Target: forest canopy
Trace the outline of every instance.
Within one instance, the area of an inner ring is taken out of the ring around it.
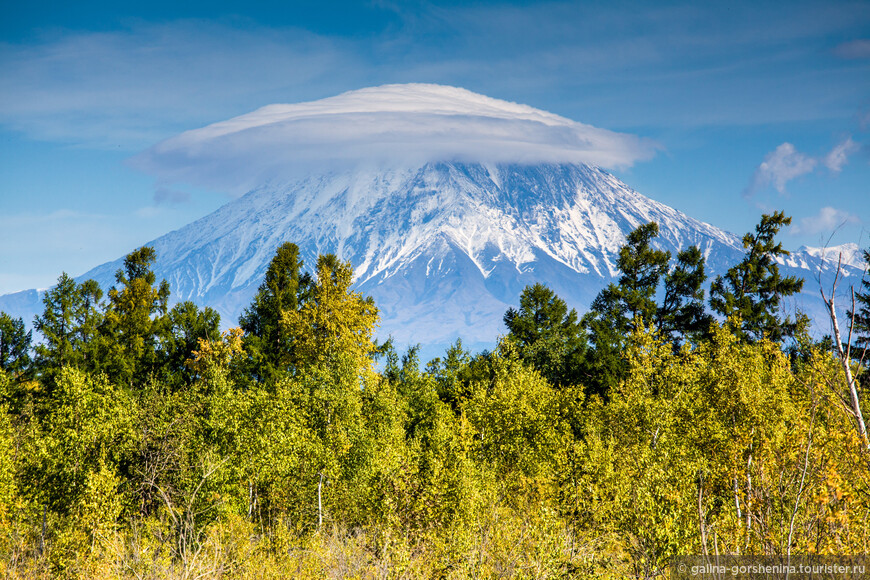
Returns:
[[[155,251],[146,246],[127,255],[111,289],[61,274],[29,331],[24,321],[0,312],[0,574],[10,577],[152,578],[199,577],[651,578],[668,574],[674,557],[693,554],[790,555],[866,554],[870,549],[870,453],[862,407],[868,383],[864,353],[870,342],[870,281],[858,286],[847,318],[848,334],[812,340],[805,315],[784,313],[783,299],[800,290],[804,281],[779,275],[777,258],[788,253],[774,239],[789,218],[775,212],[744,237],[745,258],[708,285],[703,254],[694,246],[673,255],[656,248],[657,224],[643,224],[628,235],[618,259],[620,277],[601,291],[582,317],[542,281],[529,286],[504,316],[507,333],[491,352],[468,353],[459,341],[434,361],[420,361],[417,347],[399,354],[390,342],[376,343],[377,304],[352,289],[353,267],[333,255],[322,255],[308,271],[294,243],[281,244],[240,324],[222,333],[218,313],[187,301],[170,306],[170,286],[154,274]]]

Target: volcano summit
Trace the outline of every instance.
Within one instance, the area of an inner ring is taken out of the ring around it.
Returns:
[[[277,246],[286,241],[297,243],[307,266],[312,268],[319,253],[334,253],[353,264],[357,290],[374,297],[381,312],[380,339],[392,335],[398,344],[446,345],[460,336],[468,346],[490,345],[503,330],[502,316],[527,284],[543,281],[580,312],[585,310],[599,290],[618,275],[616,261],[627,232],[650,220],[660,224],[659,246],[674,253],[697,244],[707,258],[707,273],[720,274],[742,258],[741,239],[639,194],[605,170],[651,157],[656,147],[643,139],[588,126],[539,110],[482,96],[462,89],[432,85],[388,85],[295,105],[272,105],[240,117],[181,134],[139,155],[133,163],[164,181],[177,181],[245,193],[206,217],[148,243],[157,250],[156,275],[169,281],[175,300],[189,300],[218,309],[226,326],[234,324],[258,287]],[[803,252],[786,267],[807,278],[828,267],[821,253]],[[109,287],[121,259],[95,268],[83,275]]]

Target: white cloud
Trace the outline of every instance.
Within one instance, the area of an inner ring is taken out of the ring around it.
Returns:
[[[352,91],[334,97],[306,103],[269,105],[242,116],[183,133],[156,145],[133,159],[132,164],[168,183],[181,182],[240,193],[267,180],[286,178],[301,170],[309,173],[314,168],[353,164],[412,164],[444,160],[533,163],[538,162],[580,162],[609,168],[625,167],[654,156],[657,147],[653,142],[631,135],[598,128],[524,105],[495,99],[458,88],[427,84],[389,85]]]
[[[57,32],[25,45],[0,42],[0,75],[3,79],[3,89],[0,93],[0,123],[38,140],[69,142],[96,148],[124,147],[138,149],[194,124],[242,111],[277,94],[304,94],[310,84],[330,86],[330,74],[350,78],[357,59],[340,41],[325,38],[303,30],[270,28],[235,28],[224,24],[199,20],[184,20],[159,24],[137,23],[127,28],[105,32]]]
[[[802,218],[799,225],[792,226],[790,230],[790,234],[797,235],[801,234],[806,235],[831,232],[845,224],[860,224],[860,219],[851,213],[828,206],[820,209],[817,215]]]
[[[56,29],[28,35],[22,42],[0,42],[0,123],[33,138],[94,147],[138,149],[182,130],[270,103],[310,99],[356,87],[385,83],[423,81],[466,86],[485,93],[503,95],[563,112],[584,111],[583,117],[610,126],[749,124],[826,119],[842,113],[835,103],[846,102],[855,90],[854,72],[849,67],[807,71],[804,60],[815,55],[818,43],[845,37],[870,19],[867,3],[795,6],[785,14],[778,6],[702,3],[652,3],[632,8],[557,0],[517,5],[506,3],[375,2],[398,17],[385,27],[378,18],[359,24],[365,34],[339,34],[322,26],[317,33],[298,28],[305,22],[291,16],[292,10],[263,22],[241,16],[157,22],[129,20],[119,29],[99,31]],[[844,54],[860,53],[861,40],[843,45]],[[330,7],[312,9],[327,17]]]
[[[825,157],[823,162],[826,167],[835,173],[839,173],[848,161],[848,156],[860,149],[860,146],[851,139],[851,137],[848,137],[837,145]]]
[[[786,183],[802,175],[812,172],[818,160],[798,152],[792,144],[786,142],[777,147],[773,152],[767,154],[764,160],[755,171],[752,181],[744,194],[748,196],[757,190],[772,184],[780,194],[785,194]]]
[[[821,164],[834,173],[839,173],[847,163],[850,155],[860,150],[862,145],[853,141],[850,137],[846,137],[827,154],[818,158],[806,155],[800,152],[789,142],[783,143],[774,150],[766,155],[764,160],[756,170],[750,183],[744,191],[744,197],[750,198],[755,192],[771,185],[781,194],[786,194],[786,184],[790,181],[803,175],[811,173]]]

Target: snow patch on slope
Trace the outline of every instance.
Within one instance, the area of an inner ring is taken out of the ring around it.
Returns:
[[[864,271],[867,267],[862,249],[856,243],[848,243],[837,246],[825,247],[823,248],[802,246],[796,253],[796,257],[800,257],[801,254],[822,260],[831,266],[836,267],[837,263]],[[807,264],[807,259],[799,260],[803,264]]]
[[[200,220],[148,243],[157,251],[156,275],[170,282],[174,300],[189,300],[218,309],[225,326],[233,325],[252,298],[277,247],[284,242],[297,243],[309,271],[320,253],[334,253],[354,264],[356,290],[373,297],[381,312],[380,339],[392,335],[399,344],[446,345],[460,336],[466,344],[490,345],[504,330],[501,318],[509,306],[515,306],[524,286],[543,281],[580,313],[587,308],[599,290],[618,276],[617,259],[627,233],[647,221],[657,221],[661,233],[655,244],[673,253],[697,244],[707,258],[707,271],[711,279],[743,259],[741,239],[645,197],[600,168],[577,164],[486,164],[442,162],[400,167],[385,172],[371,167],[348,171],[332,171],[264,184]],[[798,275],[810,280],[818,273],[827,281],[836,267],[815,248],[807,248],[783,259],[783,275]],[[0,298],[0,310],[25,313],[39,308],[37,293]],[[79,279],[94,278],[105,288],[114,284],[114,272],[122,265],[120,259],[91,270]],[[809,282],[799,305],[818,320],[824,320],[824,312],[812,312],[818,300],[817,287]],[[849,264],[856,264],[857,245],[843,246]],[[860,278],[860,269],[847,265],[843,272]],[[829,247],[827,257],[837,250]]]
[[[260,283],[277,246],[286,241],[296,242],[309,269],[320,253],[334,253],[354,264],[357,289],[374,297],[382,312],[381,334],[424,343],[461,336],[473,341],[492,340],[503,331],[501,317],[508,306],[515,303],[524,285],[543,280],[580,311],[586,308],[599,289],[617,275],[616,261],[627,232],[652,219],[660,225],[662,247],[675,253],[691,244],[699,244],[712,263],[734,263],[743,251],[738,238],[642,196],[599,168],[576,164],[486,164],[441,162],[379,170],[370,166],[352,171],[330,171],[293,181],[275,181],[256,189],[202,219],[152,242],[158,254],[157,275],[170,281],[177,300],[189,299],[218,308],[226,324],[234,323]],[[109,284],[117,263],[102,266],[87,275]]]

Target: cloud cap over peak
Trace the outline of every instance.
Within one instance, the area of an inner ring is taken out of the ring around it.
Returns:
[[[652,141],[628,134],[601,129],[525,105],[495,99],[460,88],[430,84],[404,84],[366,88],[312,102],[268,105],[245,115],[186,132],[158,144],[133,159],[133,165],[168,182],[183,182],[241,193],[267,180],[291,177],[316,168],[366,164],[414,164],[436,161],[515,163],[585,163],[607,168],[624,167],[653,156],[658,146]]]

